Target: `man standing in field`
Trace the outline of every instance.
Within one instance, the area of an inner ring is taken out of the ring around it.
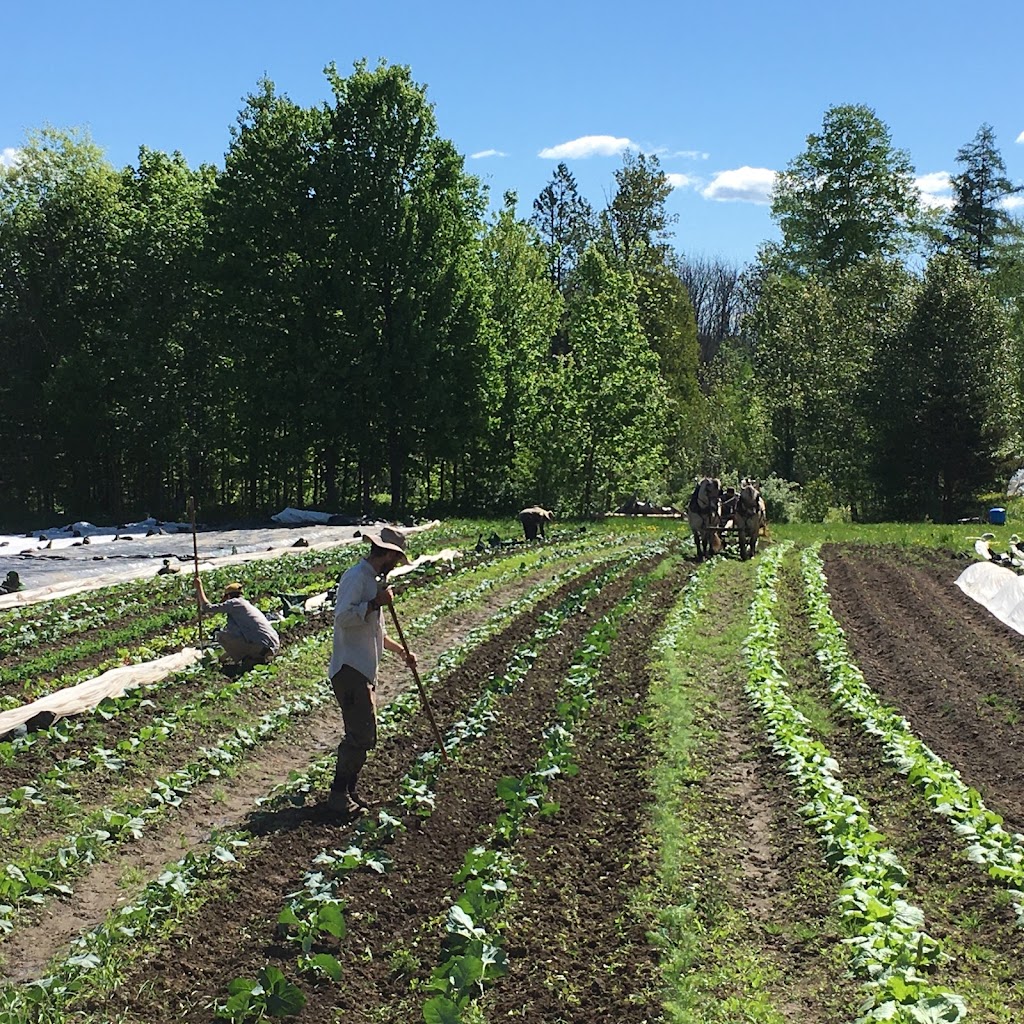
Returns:
[[[377,533],[365,530],[363,535],[371,544],[369,554],[341,575],[336,593],[333,648],[329,671],[332,687],[342,712],[345,733],[338,747],[336,771],[327,805],[347,819],[362,813],[370,805],[356,793],[356,783],[369,751],[377,745],[375,685],[381,655],[384,649],[402,656],[411,669],[416,665],[416,656],[386,635],[381,608],[393,604],[393,591],[386,584],[386,576],[399,565],[408,564],[405,535],[389,527],[384,527]]]
[[[280,637],[264,614],[242,596],[243,588],[241,582],[230,583],[226,586],[220,603],[212,604],[208,601],[200,577],[196,572],[194,582],[202,614],[224,612],[227,616],[226,626],[214,633],[214,638],[223,648],[227,658],[245,671],[258,664],[264,664],[273,659],[280,647]]]

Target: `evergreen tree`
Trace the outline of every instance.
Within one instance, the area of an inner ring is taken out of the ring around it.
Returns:
[[[972,141],[958,150],[957,159],[964,169],[950,179],[954,194],[954,205],[948,217],[949,240],[976,271],[989,272],[995,267],[1001,245],[1005,240],[1020,237],[1018,228],[1012,218],[1001,205],[1003,200],[1024,190],[1024,185],[1014,185],[1007,176],[1004,162],[995,142],[994,132],[990,125],[982,124]]]
[[[587,200],[580,196],[575,178],[564,163],[559,163],[550,182],[533,202],[533,213],[530,223],[537,231],[547,250],[550,279],[555,287],[563,294],[566,290],[572,273],[586,248],[595,236],[595,221],[593,209]]]

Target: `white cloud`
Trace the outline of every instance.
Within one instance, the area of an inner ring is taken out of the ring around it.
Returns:
[[[916,178],[915,183],[916,187],[923,192],[934,193],[949,191],[951,187],[950,175],[944,171],[931,172]]]
[[[6,147],[0,151],[0,165],[12,167],[19,161],[21,153],[19,149],[12,147]]]
[[[719,201],[735,201],[768,204],[771,200],[771,192],[775,182],[776,172],[769,169],[744,166],[737,169],[716,172],[711,182],[702,191],[703,198]]]
[[[504,152],[493,148],[471,154],[471,159],[479,159],[493,157],[504,157],[508,155]]]
[[[699,160],[705,160],[709,159],[710,154],[706,152],[693,150],[681,150],[670,154],[671,157]]]
[[[543,149],[538,153],[539,157],[547,159],[577,159],[595,156],[615,156],[629,149],[638,149],[637,145],[627,138],[619,138],[607,135],[589,135],[554,146]]]
[[[951,183],[949,173],[944,171],[926,173],[915,179],[915,185],[919,192],[921,202],[927,209],[952,209],[955,201],[951,193]]]
[[[701,180],[694,176],[681,173],[667,173],[665,176],[669,184],[675,189],[690,187],[698,188],[701,184]]]
[[[1019,144],[1024,144],[1024,131],[1022,131],[1015,141]]]
[[[920,192],[920,199],[923,206],[928,209],[936,209],[951,210],[955,204],[954,198],[950,195],[938,195],[925,192]]]
[[[1020,195],[1005,196],[1000,205],[1007,210],[1012,210],[1024,206],[1024,196]]]

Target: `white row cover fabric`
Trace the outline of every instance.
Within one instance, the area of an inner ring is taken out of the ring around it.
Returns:
[[[162,535],[128,542],[120,541],[113,547],[122,554],[105,556],[98,562],[95,547],[79,547],[6,557],[7,548],[0,549],[0,580],[10,568],[18,570],[26,590],[0,596],[0,610],[98,589],[127,581],[156,575],[161,559],[168,555],[182,573],[193,569],[193,538],[189,535],[172,539]],[[308,526],[304,528],[277,527],[246,530],[204,531],[197,536],[201,571],[224,566],[364,543],[359,530],[346,527]],[[409,535],[438,527],[439,520],[402,530]],[[112,545],[112,536],[103,542]],[[302,547],[294,546],[301,537]]]
[[[968,565],[956,581],[956,585],[969,597],[984,607],[998,619],[1019,633],[1024,634],[1024,578],[1009,568],[986,561],[980,561]]]
[[[33,702],[0,714],[0,736],[24,724],[41,712],[49,712],[59,719],[91,710],[107,697],[118,697],[133,687],[153,684],[199,660],[202,656],[202,650],[187,646],[180,651],[149,662],[134,665],[120,666],[79,684],[49,694]]]

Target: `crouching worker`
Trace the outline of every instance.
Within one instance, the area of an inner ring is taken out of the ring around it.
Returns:
[[[344,736],[338,747],[336,771],[328,800],[328,807],[348,820],[371,807],[356,791],[356,783],[369,751],[376,746],[377,732],[375,688],[380,659],[384,648],[402,656],[411,669],[416,666],[416,656],[386,634],[382,609],[393,604],[393,592],[386,584],[387,574],[400,565],[407,564],[405,535],[385,526],[377,533],[365,531],[363,535],[371,544],[368,555],[341,575],[336,593],[332,656],[329,671],[332,687],[343,716]]]
[[[526,541],[533,541],[539,535],[542,539],[546,539],[545,524],[551,521],[553,517],[553,513],[539,506],[533,506],[521,510],[517,517],[524,528],[524,536]]]
[[[280,645],[279,635],[262,612],[242,596],[243,589],[242,584],[236,582],[228,584],[225,588],[221,602],[212,605],[208,600],[198,573],[194,581],[200,606],[204,614],[224,612],[227,616],[227,624],[213,634],[214,638],[223,648],[226,660],[237,664],[242,671],[246,671],[256,665],[268,663],[278,652]]]
[[[0,585],[0,594],[7,594],[14,593],[25,590],[25,586],[21,581],[18,572],[11,570],[6,575],[5,579]]]

